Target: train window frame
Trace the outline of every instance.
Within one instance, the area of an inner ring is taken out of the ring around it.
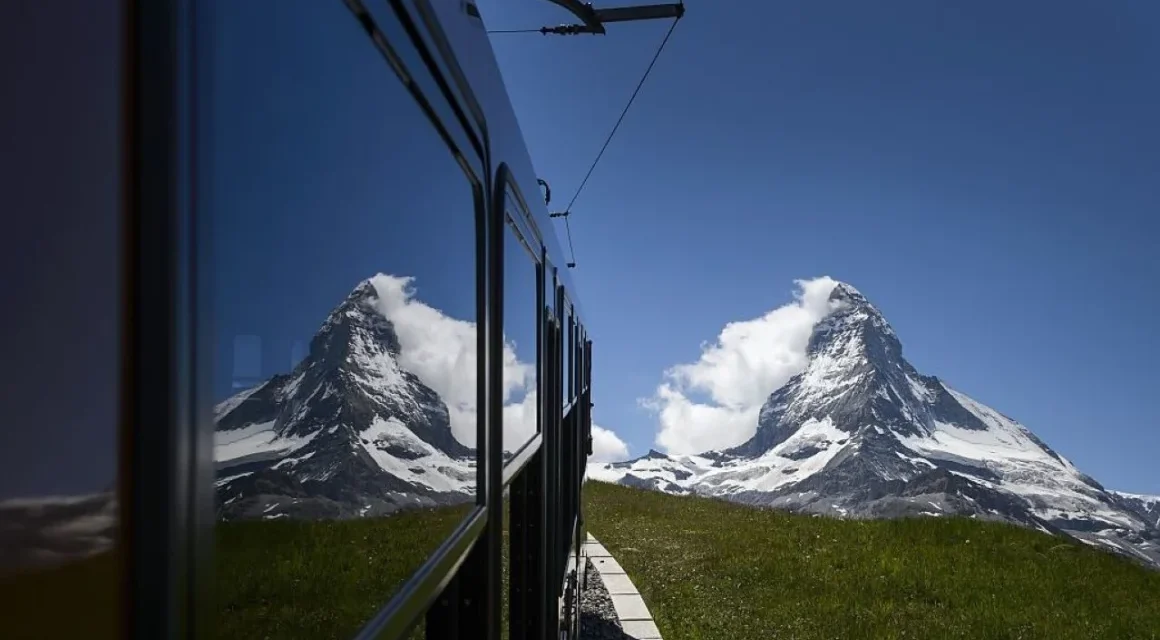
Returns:
[[[574,355],[572,350],[574,314],[574,308],[569,291],[561,286],[563,293],[563,302],[560,316],[561,336],[561,358],[562,376],[561,383],[562,407],[565,415],[567,415],[573,403],[572,385]]]
[[[131,123],[126,148],[126,327],[150,328],[125,347],[125,412],[136,426],[125,437],[125,516],[130,588],[125,613],[131,636],[160,637],[177,630],[193,637],[208,637],[213,626],[206,623],[212,575],[214,485],[209,368],[194,365],[212,360],[208,279],[201,276],[209,263],[207,239],[212,231],[194,194],[201,156],[191,134],[199,123],[196,33],[208,5],[164,1],[134,5],[126,35],[126,119]],[[494,359],[479,357],[477,373],[477,503],[454,530],[366,621],[354,638],[392,640],[406,637],[426,614],[427,637],[496,637],[499,627],[498,596],[489,591],[493,579],[498,587],[497,542],[495,513],[502,512],[502,491],[485,456],[498,453],[485,445],[493,435]],[[494,193],[490,184],[486,122],[479,143],[463,144],[472,137],[464,128],[463,102],[457,101],[422,34],[423,23],[387,40],[360,0],[343,1],[469,177],[476,223],[477,354],[494,355],[495,275],[491,216]],[[539,344],[538,368],[551,356],[554,371],[542,371],[537,382],[543,394],[537,420],[541,435],[559,438],[562,415],[559,400],[562,358],[564,318],[575,314],[570,300],[565,312],[565,275],[550,261],[541,241],[540,330],[551,325],[559,339]],[[542,619],[534,634],[547,637],[559,619],[553,603],[565,593],[560,583],[546,582],[548,549],[540,546],[539,576],[529,583]],[[525,482],[530,502],[550,508],[542,488],[551,475]],[[560,471],[541,445],[542,454],[525,471],[554,474]],[[401,0],[386,0],[388,20],[406,20]],[[404,62],[393,47],[418,54],[419,63]],[[547,515],[539,513],[539,536],[546,536]],[[421,85],[411,73],[436,82]],[[424,25],[437,34],[437,20]],[[468,85],[459,99],[472,99]]]
[[[580,351],[579,347],[580,343],[580,332],[581,324],[574,314],[573,319],[573,339],[572,352],[573,356],[572,363],[572,395],[574,399],[578,400],[580,384]]]
[[[578,323],[574,304],[569,304],[569,325],[568,330],[569,352],[568,391],[568,396],[571,404],[574,404],[576,400],[576,370],[577,362],[576,353],[577,331]]]
[[[404,638],[432,608],[448,583],[456,579],[471,552],[484,537],[487,523],[492,520],[493,512],[489,494],[490,480],[487,476],[490,432],[493,426],[486,413],[487,386],[489,379],[485,354],[488,347],[489,279],[492,273],[488,267],[488,209],[483,175],[474,168],[485,166],[472,131],[463,131],[464,115],[438,68],[431,65],[433,58],[405,13],[396,3],[391,3],[394,19],[401,23],[408,39],[398,45],[416,50],[424,63],[423,68],[409,69],[370,16],[352,11],[368,31],[369,36],[427,117],[459,164],[472,188],[476,233],[475,288],[476,298],[477,366],[476,455],[477,473],[475,505],[459,524],[363,626],[355,638]],[[426,74],[440,88],[443,95],[427,96],[414,80],[416,72]],[[440,100],[455,113],[459,122],[444,122],[430,101]],[[460,149],[455,137],[469,139],[470,150]]]
[[[503,229],[497,251],[502,260],[506,260],[506,243],[514,239],[522,246],[534,265],[536,277],[536,304],[529,312],[537,314],[535,321],[536,331],[535,366],[537,399],[542,398],[544,391],[544,369],[543,348],[544,334],[541,310],[544,306],[545,254],[542,238],[519,187],[506,163],[501,163],[496,173],[496,206],[491,215],[501,216]],[[531,460],[540,449],[543,441],[544,417],[541,408],[542,403],[538,400],[535,404],[536,416],[536,433],[512,452],[512,457],[503,464],[501,486],[506,488]],[[499,282],[503,288],[502,296],[505,300],[508,293],[506,273]],[[501,324],[499,333],[504,336],[507,328]],[[531,238],[537,243],[534,249],[530,242]],[[503,428],[501,411],[501,434]]]
[[[408,65],[398,51],[408,49],[422,60],[432,59],[422,43],[416,41],[414,32],[395,26],[394,31],[408,35],[389,40],[379,25],[383,18],[403,22],[395,11],[377,12],[373,19],[359,0],[346,0],[346,9],[362,28],[374,48],[403,87],[404,95],[414,103],[401,108],[417,108],[461,170],[472,194],[471,204],[475,233],[474,293],[477,339],[476,482],[474,503],[455,527],[393,591],[383,594],[383,600],[352,637],[359,638],[406,638],[435,603],[448,584],[453,581],[484,534],[489,514],[487,491],[485,445],[490,425],[485,416],[486,368],[487,323],[488,301],[487,239],[486,226],[488,213],[483,155],[461,123],[446,117],[448,113],[461,113],[461,107],[446,94],[446,84],[431,67]],[[214,481],[212,443],[207,447],[202,441],[212,437],[212,402],[199,396],[195,409],[196,418],[182,427],[191,430],[200,443],[193,458],[196,471],[192,490],[198,507],[198,521],[213,523]],[[204,222],[194,231],[188,231],[189,239],[197,248],[196,272],[207,272],[212,266],[205,242],[195,242],[195,237],[210,237]],[[212,535],[201,535],[192,554],[206,559],[213,545]],[[194,577],[197,592],[208,593],[214,589],[207,572],[198,572]],[[196,375],[205,375],[191,363],[181,363]],[[199,317],[194,330],[204,332],[203,322],[214,323]],[[191,101],[190,110],[196,112],[202,106]],[[199,291],[197,297],[206,299],[213,294]],[[207,353],[200,361],[208,362],[211,355]],[[440,87],[444,92],[429,90],[433,86]],[[428,81],[422,87],[417,77]],[[200,631],[198,637],[206,637],[206,631]],[[202,314],[206,304],[197,309]]]

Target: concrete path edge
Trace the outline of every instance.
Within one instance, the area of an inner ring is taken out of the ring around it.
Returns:
[[[639,592],[620,565],[603,546],[589,533],[583,545],[583,554],[595,567],[609,593],[623,631],[627,637],[637,640],[662,640],[659,630]]]

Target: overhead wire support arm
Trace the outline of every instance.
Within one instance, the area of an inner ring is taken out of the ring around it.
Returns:
[[[602,35],[606,33],[605,23],[672,18],[680,19],[684,13],[684,3],[644,5],[596,9],[589,3],[582,3],[578,0],[547,0],[566,9],[581,20],[584,24],[564,25],[553,27],[544,27],[539,30],[542,34],[574,35],[585,33]]]

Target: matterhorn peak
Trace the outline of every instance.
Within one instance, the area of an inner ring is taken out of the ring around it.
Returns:
[[[811,360],[826,354],[844,353],[847,357],[864,356],[877,365],[890,366],[901,357],[902,347],[894,331],[883,315],[863,294],[847,283],[839,282],[829,295],[829,300],[837,304],[833,310],[814,327],[807,350]]]
[[[841,517],[962,516],[1003,520],[1053,533],[1063,533],[1160,568],[1160,502],[1111,494],[1050,448],[1022,424],[952,388],[937,377],[920,373],[903,357],[901,342],[880,311],[855,287],[838,281],[828,293],[830,311],[812,329],[804,370],[770,393],[757,415],[754,435],[741,445],[720,451],[665,460],[653,455],[622,463],[589,465],[589,475],[602,480],[674,493],[706,495],[749,504]]]
[[[829,298],[831,300],[842,301],[846,301],[854,303],[862,303],[867,302],[865,298],[856,288],[849,284],[844,282],[838,281],[831,292]]]

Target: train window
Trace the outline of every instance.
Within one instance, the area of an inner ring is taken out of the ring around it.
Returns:
[[[0,398],[0,622],[0,635],[6,638],[123,637],[118,614],[122,604],[118,498],[121,288],[121,112],[122,18],[117,3],[74,3],[66,10],[57,3],[30,3],[6,12],[6,55],[14,62],[6,76],[4,153],[14,163],[5,165],[5,233],[0,235],[0,302],[5,341]]]
[[[561,328],[562,356],[562,384],[563,406],[567,407],[572,403],[571,385],[572,363],[571,332],[572,322],[572,306],[566,294],[565,294]]]
[[[569,347],[569,353],[568,392],[570,400],[574,400],[576,395],[576,376],[577,364],[576,351],[577,325],[574,308],[570,308],[570,318],[568,335]]]
[[[537,393],[539,304],[537,271],[540,244],[532,234],[528,223],[529,217],[518,197],[508,189],[505,210],[499,213],[505,218],[503,288],[503,399],[504,451],[514,454],[537,433]]]
[[[544,258],[543,307],[547,314],[554,317],[556,305],[556,290],[555,268],[551,260],[545,253]],[[545,343],[544,348],[551,347]]]
[[[351,637],[384,605],[473,508],[478,493],[476,452],[479,344],[477,250],[481,216],[479,181],[455,155],[356,17],[341,3],[273,3],[219,3],[199,33],[203,75],[199,206],[210,221],[210,273],[215,341],[213,362],[217,637]],[[405,68],[411,79],[426,73],[420,66]]]
[[[590,365],[590,356],[588,348],[588,337],[587,330],[585,329],[582,336],[581,349],[584,356],[583,360],[584,364],[582,371],[583,377],[584,391],[588,390],[590,386],[590,373],[589,369]]]
[[[577,349],[579,365],[578,370],[578,394],[583,393],[587,388],[588,383],[586,367],[587,365],[586,351],[585,347],[587,338],[587,334],[585,329],[581,326],[578,342]]]
[[[585,370],[584,377],[585,389],[586,391],[591,389],[591,365],[592,367],[590,339],[585,329],[584,340]]]

